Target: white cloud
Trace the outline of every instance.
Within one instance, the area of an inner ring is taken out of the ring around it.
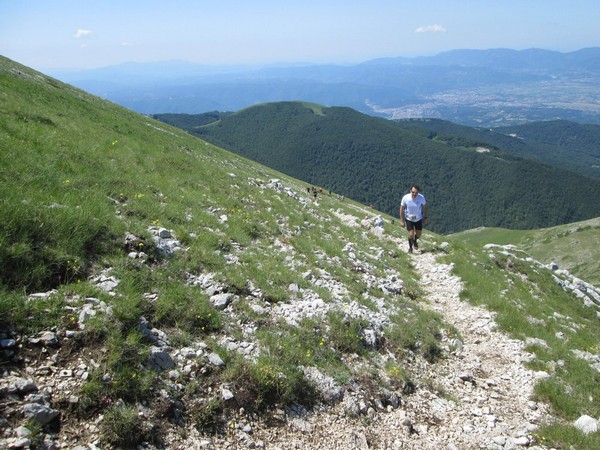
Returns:
[[[80,39],[84,37],[88,36],[93,32],[90,30],[82,29],[78,29],[74,35],[74,36],[76,39]]]
[[[129,42],[123,42],[122,41],[121,46],[126,47],[130,47],[134,46],[134,44]]]
[[[446,28],[444,26],[437,24],[433,24],[431,25],[423,26],[416,29],[415,32],[418,33],[439,32],[446,32]]]

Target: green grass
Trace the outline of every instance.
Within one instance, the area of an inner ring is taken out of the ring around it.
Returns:
[[[488,243],[494,243],[500,245],[510,244],[519,246],[533,257],[544,264],[557,263],[560,268],[569,270],[573,274],[597,286],[600,285],[600,272],[598,268],[598,260],[600,260],[600,219],[598,218],[576,223],[535,230],[512,230],[493,228],[480,228],[459,233],[454,236],[465,242],[481,246]]]
[[[444,328],[443,319],[436,313],[426,311],[414,306],[406,313],[390,316],[391,325],[386,332],[386,336],[388,341],[387,345],[391,350],[401,361],[409,352],[421,354],[428,361],[433,363],[441,357],[443,352],[439,345],[442,329]]]
[[[137,443],[144,439],[142,421],[138,414],[136,408],[127,405],[119,406],[115,405],[107,408],[105,412],[101,427],[103,442],[108,445],[114,448],[135,448]]]

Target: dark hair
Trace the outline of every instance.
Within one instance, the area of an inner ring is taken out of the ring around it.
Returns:
[[[413,184],[410,189],[412,190],[413,188],[420,192],[420,187],[418,185],[414,184]]]

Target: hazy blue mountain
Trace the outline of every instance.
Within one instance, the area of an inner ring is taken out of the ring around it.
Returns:
[[[55,77],[144,114],[169,113],[199,113],[213,110],[230,111],[265,102],[296,100],[310,101],[329,106],[348,106],[367,114],[389,118],[438,118],[468,125],[495,126],[521,124],[531,121],[565,119],[583,123],[600,123],[600,48],[590,48],[568,53],[536,49],[518,51],[507,49],[473,50],[454,50],[429,57],[407,58],[383,58],[352,65],[324,65],[306,64],[257,66],[211,66],[174,61],[151,63],[131,63],[80,72],[53,72]]]
[[[454,50],[441,53],[435,56],[416,58],[421,65],[459,66],[472,67],[492,67],[498,70],[512,70],[529,71],[537,73],[561,73],[567,71],[589,70],[596,71],[600,68],[600,52],[598,48],[588,48],[568,53],[563,53],[535,48],[518,51],[510,49],[500,48],[499,49],[477,50]]]

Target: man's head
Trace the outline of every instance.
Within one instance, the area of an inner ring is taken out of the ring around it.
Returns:
[[[416,197],[418,193],[419,195],[420,190],[419,186],[415,184],[411,186],[410,192],[412,196],[412,197]]]

